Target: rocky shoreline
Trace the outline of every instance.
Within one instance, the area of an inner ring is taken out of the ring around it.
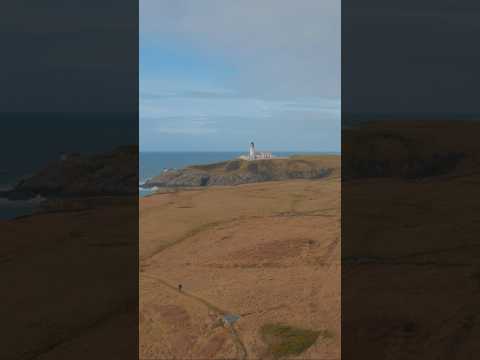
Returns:
[[[50,163],[43,169],[31,176],[21,180],[11,189],[0,191],[0,197],[12,200],[25,200],[33,198],[39,195],[44,197],[65,198],[85,196],[130,195],[135,195],[138,191],[138,174],[136,170],[138,166],[138,146],[124,146],[107,153],[91,155],[70,154],[64,155],[59,159]]]
[[[276,181],[296,179],[318,179],[328,176],[332,173],[333,169],[322,162],[320,156],[311,156],[307,157],[295,157],[283,159],[273,159],[257,161],[250,161],[239,159],[223,162],[205,165],[191,166],[183,169],[168,171],[145,182],[142,186],[144,188],[163,187],[161,188],[179,187],[229,186],[270,181]]]

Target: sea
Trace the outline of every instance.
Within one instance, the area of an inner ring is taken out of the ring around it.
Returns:
[[[40,196],[31,199],[21,200],[10,200],[0,196],[0,220],[10,219],[33,214],[37,211],[42,203],[45,199]],[[35,169],[37,164],[30,167],[25,165],[14,167],[16,166],[10,166],[0,171],[0,192],[11,190],[20,179],[33,173],[30,169]]]

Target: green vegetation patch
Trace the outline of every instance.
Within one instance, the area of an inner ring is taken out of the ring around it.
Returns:
[[[192,169],[204,171],[213,171],[223,169],[228,163],[228,161],[224,161],[222,162],[213,163],[209,164],[197,165],[192,165],[187,168]]]
[[[232,160],[227,163],[224,168],[227,172],[239,170],[240,169],[242,165],[242,161],[240,160]]]
[[[276,359],[290,355],[297,355],[302,353],[314,344],[319,336],[323,338],[330,338],[334,336],[329,330],[322,331],[318,331],[298,328],[283,324],[265,324],[260,330],[263,341],[268,345],[269,351]]]

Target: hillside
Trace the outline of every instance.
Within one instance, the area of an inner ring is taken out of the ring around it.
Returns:
[[[285,158],[251,161],[239,159],[235,159],[228,161],[204,165],[197,165],[188,167],[180,170],[168,171],[146,182],[145,187],[190,187],[224,185],[236,185],[269,181],[276,181],[294,179],[318,179],[332,174],[338,171],[340,166],[340,157],[332,155],[325,155],[323,156],[294,156],[289,158]]]
[[[477,139],[480,128],[480,122],[458,121],[386,121],[382,122],[371,122],[359,129],[346,129],[342,131],[342,176],[346,179],[371,178],[389,178],[416,179],[450,175],[463,175],[480,170],[480,144]]]
[[[314,181],[302,180],[227,186],[200,187],[159,193],[140,199],[140,358],[157,359],[340,359],[340,179],[338,174]],[[177,288],[178,284],[184,285],[181,292]]]
[[[61,197],[70,196],[125,195],[136,195],[138,190],[138,146],[124,146],[109,152],[89,155],[77,154],[71,154],[64,159],[56,159],[34,174],[19,181],[13,190],[2,192],[0,196],[12,199],[30,198],[37,195]]]
[[[386,121],[366,124],[361,128],[343,131],[342,194],[342,354],[345,358],[412,359],[468,359],[479,353],[478,305],[480,296],[480,243],[477,236],[480,231],[479,207],[480,187],[480,144],[477,140],[480,129],[480,122],[454,121]]]
[[[135,336],[130,336],[137,325],[137,295],[138,217],[137,196],[121,197],[122,202],[74,211],[44,213],[12,220],[0,220],[2,246],[0,252],[2,268],[0,278],[1,284],[13,284],[10,288],[2,292],[2,319],[5,330],[2,335],[2,346],[0,350],[0,359],[41,359],[45,360],[60,359],[79,360],[100,358],[107,359],[131,359],[132,350],[137,348]],[[131,340],[119,342],[118,338]]]

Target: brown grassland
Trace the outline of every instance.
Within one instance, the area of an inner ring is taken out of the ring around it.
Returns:
[[[348,179],[342,183],[342,354],[345,358],[441,360],[478,358],[480,329],[478,318],[478,305],[480,301],[480,244],[478,236],[480,229],[480,144],[478,140],[480,121],[389,121],[343,132],[342,175]]]
[[[85,202],[68,200],[70,208],[64,211],[50,212],[9,220],[0,220],[0,229],[2,246],[0,252],[0,281],[3,285],[1,315],[3,326],[0,359],[71,359],[131,359],[132,349],[137,349],[137,339],[131,335],[137,324],[137,247],[137,197],[121,199],[97,199]]]
[[[294,180],[231,186],[222,186],[163,192],[140,199],[140,359],[273,359],[277,358],[306,359],[340,359],[340,156],[331,156],[324,159],[335,170],[327,177],[316,180]],[[232,324],[222,321],[224,315],[235,314],[240,318]],[[177,290],[178,283],[183,285],[182,291]]]

